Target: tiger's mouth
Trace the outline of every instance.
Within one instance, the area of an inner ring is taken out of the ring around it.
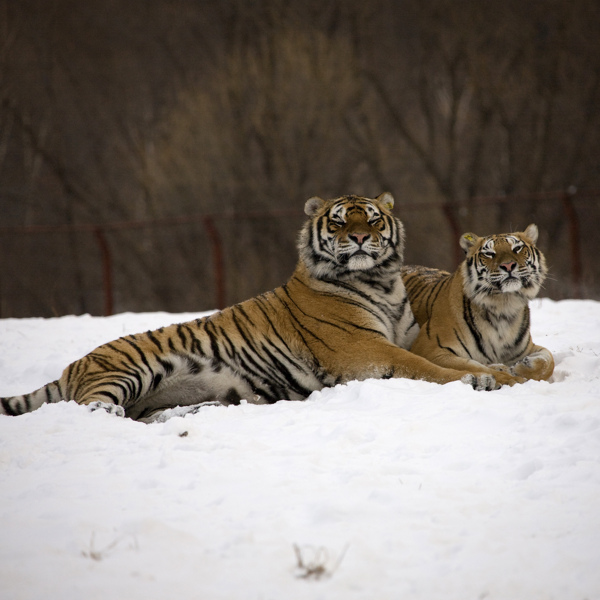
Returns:
[[[347,248],[342,251],[338,253],[338,257],[339,261],[347,263],[354,258],[363,257],[367,257],[376,260],[380,256],[381,252],[379,249],[366,248],[362,247],[355,248]]]

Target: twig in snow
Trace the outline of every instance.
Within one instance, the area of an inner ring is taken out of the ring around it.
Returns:
[[[331,577],[339,567],[349,547],[347,543],[337,561],[330,567],[328,567],[329,558],[329,554],[326,548],[322,546],[318,548],[310,546],[306,546],[301,549],[296,543],[293,546],[297,561],[296,569],[298,578],[319,580],[319,579]],[[307,561],[306,554],[308,553],[312,554],[311,558]]]
[[[122,536],[115,538],[112,542],[102,549],[98,550],[95,547],[95,532],[92,532],[90,542],[90,548],[89,552],[84,550],[82,554],[84,557],[99,561],[103,560],[120,542],[124,540],[127,536]],[[133,549],[138,549],[137,539],[133,536]]]

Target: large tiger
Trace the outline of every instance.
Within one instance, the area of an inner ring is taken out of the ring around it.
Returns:
[[[547,380],[553,374],[554,362],[551,352],[533,343],[530,333],[530,315],[528,301],[535,297],[540,289],[547,272],[545,257],[537,247],[538,227],[531,223],[524,231],[480,237],[472,233],[465,233],[459,242],[467,256],[454,273],[417,266],[404,266],[402,273],[414,315],[421,329],[411,351],[447,368],[468,370],[479,373],[496,373],[498,369],[526,379]]]
[[[160,412],[176,405],[197,407],[207,403],[238,404],[242,399],[257,403],[272,403],[282,399],[297,400],[306,398],[313,390],[356,379],[402,377],[440,383],[461,380],[477,389],[492,389],[498,386],[491,374],[473,375],[469,369],[453,369],[437,366],[407,350],[418,331],[400,274],[403,257],[404,234],[402,222],[391,214],[394,198],[386,192],[374,200],[350,195],[327,201],[316,197],[307,200],[304,210],[309,217],[298,236],[299,262],[290,280],[281,287],[201,319],[124,337],[102,345],[66,368],[61,378],[30,394],[1,399],[2,412],[13,415],[31,411],[48,402],[68,400],[147,422],[161,418]],[[502,373],[503,382],[514,382],[510,375]]]

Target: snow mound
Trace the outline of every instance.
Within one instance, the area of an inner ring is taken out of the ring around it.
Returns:
[[[458,382],[442,386],[419,381],[395,380],[355,382],[314,393],[306,402],[282,402],[269,406],[204,407],[197,413],[147,425],[66,403],[47,406],[18,418],[0,416],[0,598],[30,600],[41,598],[153,600],[173,597],[219,600],[284,598],[462,600],[469,598],[538,600],[600,597],[600,508],[600,303],[588,301],[541,301],[532,303],[533,340],[554,352],[557,367],[552,382],[533,382],[492,392],[477,392]],[[0,320],[0,396],[28,392],[58,377],[66,364],[115,337],[199,316],[153,313],[97,318],[88,316],[47,319]]]

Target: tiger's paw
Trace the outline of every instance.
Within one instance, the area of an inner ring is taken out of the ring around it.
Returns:
[[[100,401],[96,401],[88,404],[87,406],[90,412],[93,412],[99,410],[103,410],[110,414],[120,417],[125,417],[125,411],[123,407],[115,404]]]
[[[554,361],[551,354],[548,350],[544,349],[533,353],[525,357],[513,365],[512,370],[516,375],[537,380],[547,380],[552,374],[554,366]]]
[[[474,374],[470,373],[461,377],[461,382],[471,386],[477,391],[491,391],[499,388],[501,384],[498,384],[494,375],[483,373]]]

